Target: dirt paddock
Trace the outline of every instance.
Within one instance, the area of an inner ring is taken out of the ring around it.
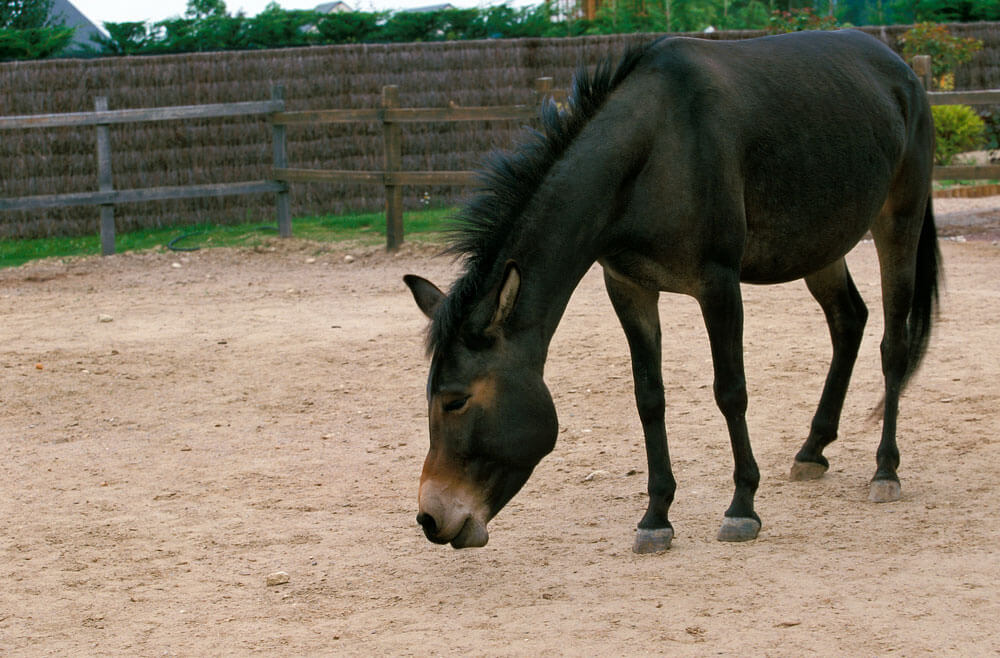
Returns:
[[[324,247],[292,240],[255,250],[211,250],[183,256],[151,253],[34,264],[0,272],[0,655],[486,655],[996,655],[1000,649],[1000,420],[999,247],[990,239],[942,242],[946,277],[942,309],[926,361],[903,401],[900,428],[902,501],[879,506],[865,502],[879,428],[867,418],[881,393],[878,347],[882,325],[874,248],[862,243],[848,259],[872,313],[827,476],[815,482],[789,483],[787,473],[818,399],[830,351],[823,315],[801,283],[745,290],[750,431],[763,476],[757,506],[764,523],[759,540],[734,546],[713,539],[730,497],[732,461],[724,423],[712,400],[709,349],[696,302],[676,295],[661,298],[668,428],[679,489],[671,515],[678,535],[670,552],[648,557],[630,553],[633,529],[645,508],[645,461],[625,342],[594,267],[575,294],[552,344],[546,375],[560,415],[559,443],[521,492],[492,524],[488,547],[463,552],[427,543],[414,522],[416,486],[426,446],[424,322],[400,280],[409,271],[448,284],[456,269],[417,245],[390,257],[377,248]],[[268,587],[266,577],[287,571],[289,582]]]

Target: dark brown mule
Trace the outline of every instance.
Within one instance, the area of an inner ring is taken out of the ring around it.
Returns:
[[[868,313],[846,267],[844,256],[870,229],[880,260],[885,328],[881,349],[885,384],[884,419],[870,499],[880,502],[898,499],[896,427],[899,395],[925,352],[936,297],[939,255],[929,195],[934,127],[923,89],[906,64],[881,43],[857,31],[800,33],[730,43],[671,37],[628,52],[615,72],[606,64],[577,76],[569,111],[544,110],[544,130],[513,153],[493,158],[483,192],[462,213],[452,249],[464,257],[465,270],[447,295],[416,275],[405,278],[420,308],[433,320],[428,337],[432,361],[428,382],[430,445],[420,483],[418,520],[430,541],[461,547],[485,545],[488,522],[521,487],[557,438],[557,418],[543,375],[548,346],[575,286],[595,260],[603,266],[607,289],[630,345],[636,398],[647,449],[649,506],[637,529],[636,552],[666,550],[674,533],[667,514],[675,492],[665,433],[658,292],[683,292],[698,299],[710,340],[716,400],[728,426],[735,462],[735,493],[718,536],[723,541],[755,539],[761,525],[753,504],[759,478],[745,423],[747,400],[742,351],[741,282],[774,283],[803,278],[828,318],[834,356],[810,432],[792,467],[792,479],[817,478],[829,467],[822,449],[836,438],[842,406]]]

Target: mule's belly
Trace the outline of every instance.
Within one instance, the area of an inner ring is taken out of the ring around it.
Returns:
[[[885,161],[874,168],[869,162],[863,169],[859,163],[839,164],[839,171],[844,172],[838,180],[829,180],[796,197],[767,194],[756,197],[749,191],[744,201],[745,244],[742,255],[740,271],[741,280],[752,283],[778,283],[799,279],[840,259],[860,241],[885,207],[891,176],[891,163]],[[814,177],[807,175],[798,179],[803,188],[821,174],[817,173]],[[847,172],[869,171],[867,181]],[[775,198],[787,199],[782,203],[767,202]],[[748,181],[748,188],[752,190],[752,181]]]
[[[841,227],[838,231],[823,232],[821,227],[810,227],[817,230],[776,233],[772,227],[755,230],[748,228],[747,241],[740,268],[740,277],[743,282],[759,284],[781,283],[802,278],[825,267],[846,255],[864,236],[871,221],[864,221]]]
[[[813,241],[806,235],[786,234],[779,236],[761,236],[749,233],[744,254],[740,264],[740,281],[753,284],[774,284],[797,280],[821,269],[843,257],[863,238],[867,230],[867,225],[841,235]],[[702,288],[704,272],[702,265],[692,255],[676,248],[676,242],[666,241],[660,244],[675,244],[675,249],[628,250],[600,258],[599,262],[612,277],[647,289],[686,294],[697,296]],[[777,244],[783,248],[772,248]]]

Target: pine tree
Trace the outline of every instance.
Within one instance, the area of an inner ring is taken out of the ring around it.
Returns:
[[[51,12],[53,0],[0,0],[0,60],[25,60],[46,58],[62,52],[71,41],[76,29],[65,27],[59,19],[51,16]]]

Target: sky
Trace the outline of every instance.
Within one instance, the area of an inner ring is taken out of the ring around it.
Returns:
[[[187,5],[187,0],[69,0],[96,25],[100,26],[105,22],[149,21],[154,22],[183,15]],[[357,10],[366,11],[383,11],[438,4],[447,1],[457,7],[466,8],[492,4],[486,0],[345,0],[346,4]],[[248,16],[256,15],[264,9],[270,0],[226,0],[226,6],[229,14],[236,14],[241,10]],[[311,9],[327,0],[278,0],[278,4],[285,9]]]

